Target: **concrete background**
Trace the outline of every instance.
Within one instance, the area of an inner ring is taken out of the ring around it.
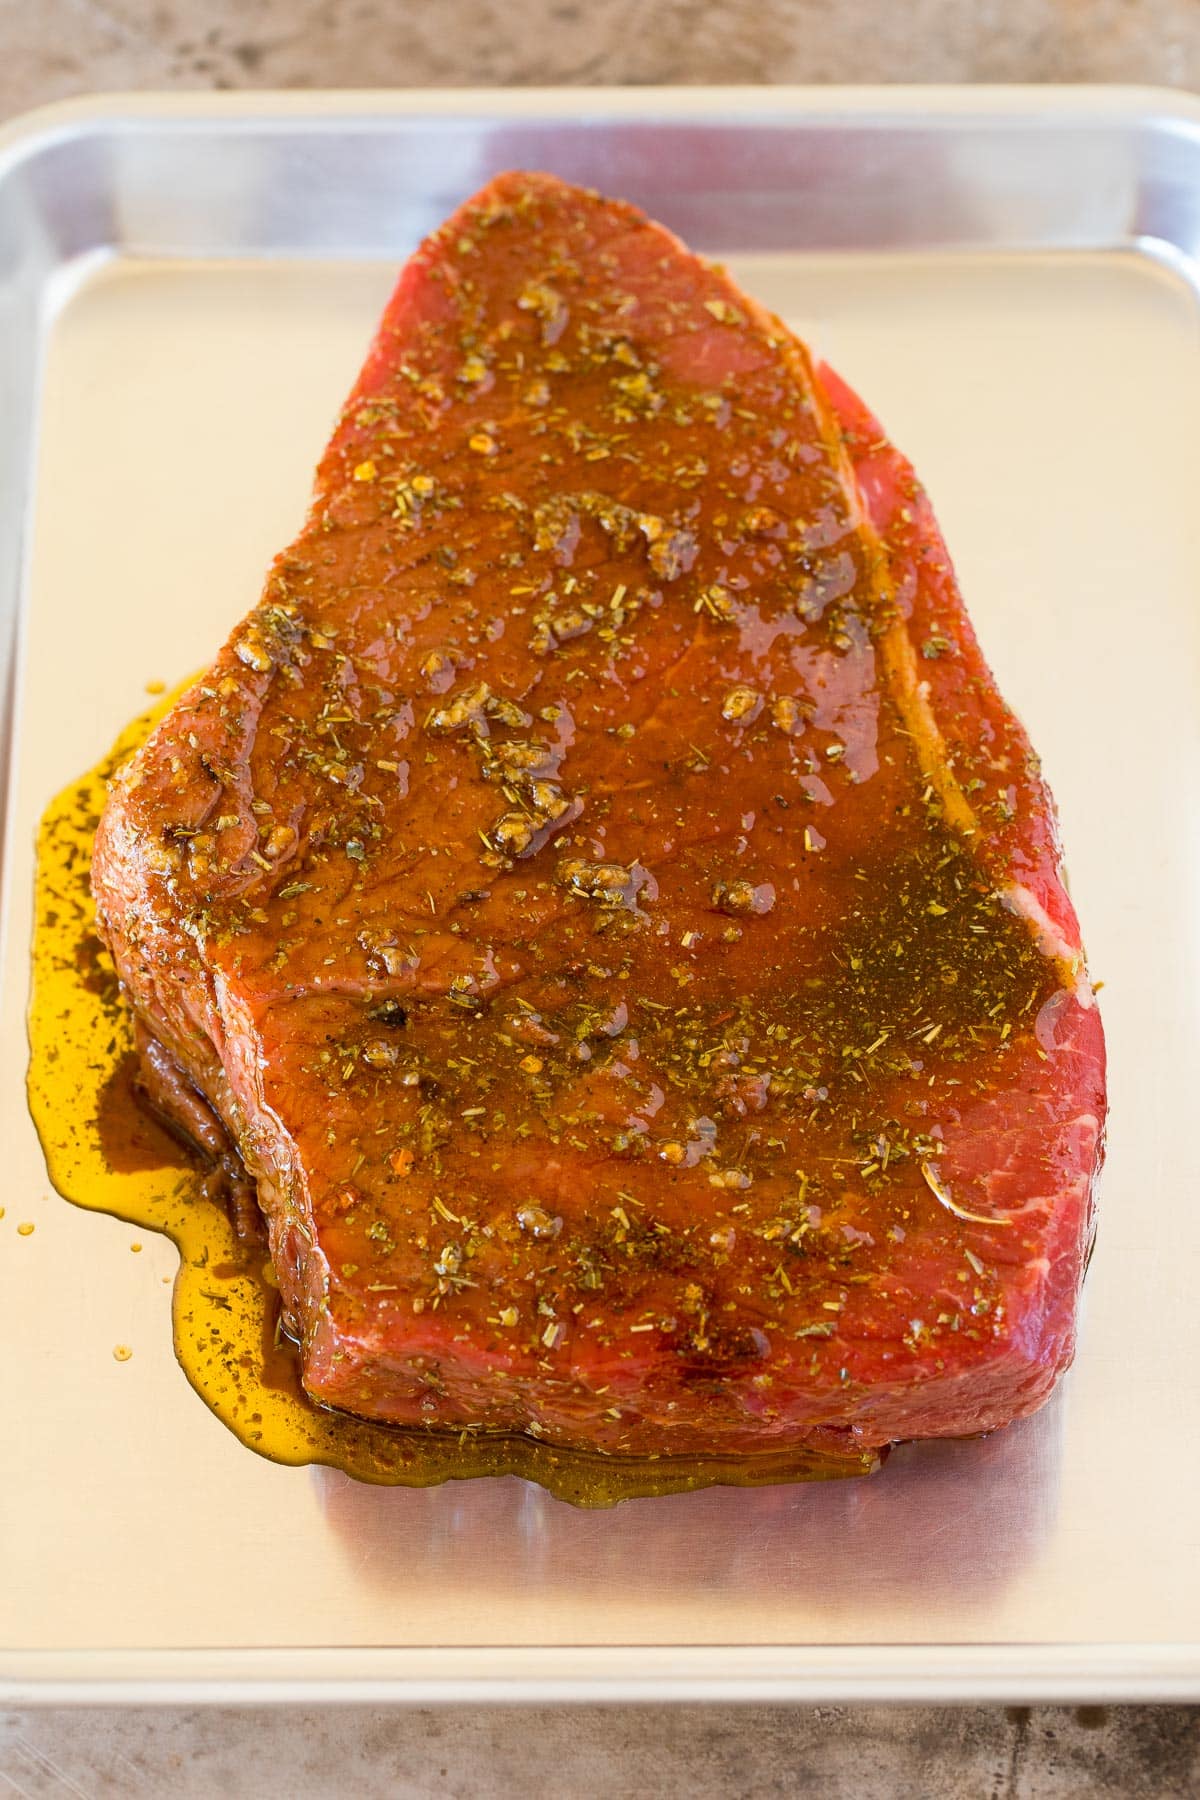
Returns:
[[[300,1800],[425,1800],[429,1796],[477,1800],[716,1800],[809,1795],[825,1800],[1061,1800],[1094,1795],[1130,1800],[1183,1800],[1200,1792],[1200,1754],[1194,1713],[1182,1708],[1091,1709],[687,1706],[679,1707],[413,1711],[358,1708],[304,1714],[285,1709],[48,1712],[0,1717],[0,1793],[49,1800],[120,1796],[122,1800],[224,1800],[228,1796]]]
[[[983,81],[1123,81],[1200,86],[1200,7],[1192,0],[39,0],[0,0],[0,111],[13,112],[52,98],[101,89],[600,83]]]
[[[483,1710],[110,1709],[0,1713],[0,1796],[208,1800],[226,1796],[353,1797],[549,1797],[821,1795],[824,1800],[1074,1800],[1074,1796],[1181,1797],[1200,1795],[1200,1710],[1189,1708],[707,1707]],[[55,99],[98,90],[564,83],[1118,81],[1200,87],[1200,0],[709,0],[233,0],[0,0],[0,119]]]

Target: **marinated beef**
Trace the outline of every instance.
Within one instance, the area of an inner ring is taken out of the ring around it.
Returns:
[[[152,1051],[159,1094],[172,1063],[223,1122],[254,1179],[308,1391],[320,1402],[386,1421],[514,1433],[628,1456],[835,1447],[985,1431],[1038,1407],[1071,1357],[1105,1113],[1103,1044],[1039,765],[980,655],[926,497],[874,418],[780,323],[639,211],[536,173],[499,176],[428,240],[406,267],[322,462],[307,525],[271,568],[261,602],[116,779],[97,836],[93,878],[102,929]]]

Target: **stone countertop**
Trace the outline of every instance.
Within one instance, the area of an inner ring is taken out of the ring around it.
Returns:
[[[1200,87],[1200,7],[1192,0],[255,0],[37,0],[0,0],[0,116],[76,93],[118,89],[769,82],[1127,82]]]
[[[77,1710],[0,1715],[0,1793],[40,1800],[367,1800],[688,1800],[758,1800],[770,1796],[819,1796],[819,1800],[1122,1800],[1184,1800],[1200,1792],[1200,1752],[1194,1711],[1184,1708],[813,1707],[686,1706],[429,1709],[350,1707],[301,1712],[290,1708]]]
[[[1182,1797],[1200,1792],[1200,1710],[1188,1708],[800,1707],[716,1706],[481,1709],[107,1709],[0,1713],[0,1789],[25,1797],[110,1796],[167,1800],[267,1794],[307,1800],[336,1796],[563,1796],[820,1794],[826,1800],[986,1797],[990,1800],[1074,1800],[1074,1796]],[[1131,82],[1200,88],[1200,4],[1195,0],[641,0],[261,0],[0,0],[0,119],[75,94],[105,90],[744,82]]]

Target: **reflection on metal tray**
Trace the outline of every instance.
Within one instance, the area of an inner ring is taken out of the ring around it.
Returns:
[[[1040,91],[742,91],[212,98],[86,103],[41,115],[0,137],[0,604],[17,631],[8,710],[0,1119],[8,1164],[0,1229],[0,1336],[11,1377],[0,1510],[0,1680],[9,1699],[166,1693],[199,1697],[557,1695],[1200,1698],[1200,1564],[1193,1498],[1200,1476],[1200,1153],[1186,1128],[1200,1031],[1196,957],[1200,529],[1192,495],[1200,368],[1195,264],[1200,241],[1200,107],[1177,95]],[[399,262],[421,234],[499,166],[545,166],[641,202],[801,329],[864,393],[930,486],[985,648],[1047,760],[1096,974],[1105,980],[1114,1112],[1098,1249],[1088,1282],[1077,1367],[1042,1414],[989,1440],[902,1448],[879,1478],[824,1487],[702,1492],[582,1515],[511,1479],[412,1491],[362,1488],[327,1470],[276,1468],[245,1453],[189,1391],[169,1351],[172,1249],[51,1197],[22,1093],[32,828],[48,796],[100,754],[156,681],[204,664],[296,524],[316,458]]]

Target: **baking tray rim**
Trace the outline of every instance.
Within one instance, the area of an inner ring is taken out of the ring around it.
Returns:
[[[0,1704],[7,1706],[231,1704],[364,1704],[388,1702],[415,1705],[582,1703],[865,1703],[1056,1704],[1195,1701],[1200,1641],[1170,1644],[915,1644],[767,1646],[421,1646],[393,1650],[369,1647],[58,1652],[40,1651],[0,1656]],[[628,1668],[635,1647],[638,1669]]]
[[[370,1646],[0,1651],[0,1705],[331,1703],[742,1702],[835,1702],[1179,1701],[1200,1699],[1200,1642],[1076,1644],[1052,1643],[813,1645],[432,1646],[391,1649]],[[41,152],[97,127],[140,132],[160,125],[210,131],[308,126],[313,130],[413,119],[488,119],[721,121],[833,128],[843,124],[950,129],[970,123],[1181,128],[1193,141],[1200,194],[1200,96],[1174,88],[1134,85],[987,85],[601,87],[494,89],[467,88],[147,93],[121,91],[77,97],[25,112],[0,125],[0,189]],[[0,643],[5,693],[0,724],[5,752],[12,738],[19,645]],[[1109,246],[1181,264],[1194,283],[1193,245],[1127,240]],[[36,312],[37,360],[42,360],[45,290],[78,260],[94,261],[96,251],[50,262],[41,283]],[[27,480],[37,437],[37,392],[23,443]],[[21,555],[15,598],[23,592],[27,571]],[[121,252],[116,236],[99,254]]]
[[[1034,119],[1043,124],[1108,121],[1184,123],[1200,131],[1200,92],[1152,84],[1090,83],[895,84],[864,85],[800,84],[581,86],[390,88],[220,91],[114,90],[68,98],[18,113],[0,125],[0,181],[8,175],[10,163],[63,135],[96,124],[140,126],[186,123],[214,127],[233,122],[271,126],[310,119],[319,126],[393,119],[471,116],[581,120],[598,115],[632,121],[656,116],[703,121],[714,115],[755,124],[790,113],[813,123],[852,121],[889,125],[912,119],[924,129],[986,118],[1000,122]]]

